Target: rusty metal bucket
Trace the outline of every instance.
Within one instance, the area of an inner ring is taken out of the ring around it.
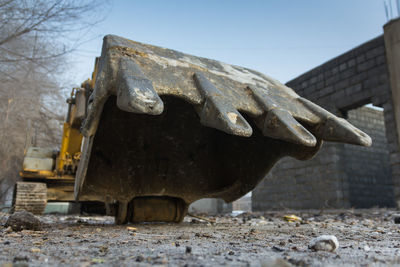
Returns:
[[[75,183],[75,195],[78,200],[82,196],[110,203],[117,203],[116,210],[117,223],[145,221],[181,221],[186,213],[189,204],[201,198],[210,197],[223,198],[226,202],[234,201],[253,189],[281,157],[289,156],[303,160],[311,158],[319,149],[323,140],[370,146],[371,138],[350,124],[309,101],[298,96],[294,91],[275,80],[255,71],[203,58],[196,57],[171,50],[135,42],[116,36],[109,35],[104,38],[102,54],[97,64],[93,90],[88,101],[87,113],[81,131],[84,136],[83,148]]]

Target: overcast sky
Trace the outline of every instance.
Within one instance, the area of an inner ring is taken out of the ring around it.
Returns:
[[[351,49],[383,33],[382,27],[386,22],[386,18],[383,0],[241,0],[134,0],[128,1],[114,0],[106,12],[107,18],[88,35],[96,37],[82,46],[70,58],[72,68],[67,75],[79,84],[90,76],[93,68],[94,58],[101,53],[102,35],[115,34],[133,40],[173,49],[183,52],[250,68],[268,74],[284,83],[338,55]],[[397,10],[393,0],[393,14]]]

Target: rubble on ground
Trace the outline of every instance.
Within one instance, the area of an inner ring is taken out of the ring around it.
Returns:
[[[105,216],[51,215],[38,216],[43,223],[41,231],[24,230],[16,232],[5,226],[5,222],[11,215],[0,212],[0,220],[3,226],[0,230],[0,265],[14,262],[31,266],[86,266],[96,264],[96,266],[152,266],[156,265],[173,266],[257,266],[315,266],[373,266],[400,265],[400,229],[393,219],[398,210],[382,209],[369,209],[367,210],[295,211],[251,213],[245,213],[238,215],[202,216],[195,220],[188,216],[182,224],[166,223],[146,223],[122,225],[113,225],[114,218]],[[313,250],[309,248],[310,243],[325,235],[334,235],[340,244],[333,243],[331,248],[325,249],[315,246]],[[283,219],[288,213],[303,219],[292,221]]]
[[[24,210],[13,213],[11,216],[10,215],[7,221],[5,226],[7,227],[11,227],[12,230],[15,231],[29,230],[40,231],[42,228],[41,224],[42,225],[41,221],[30,212]]]

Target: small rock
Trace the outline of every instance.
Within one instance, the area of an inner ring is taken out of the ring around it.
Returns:
[[[400,224],[400,214],[396,214],[392,216],[394,217],[394,223],[396,224]]]
[[[339,243],[336,237],[332,235],[324,235],[320,236],[311,240],[309,244],[308,248],[314,251],[324,251],[333,252],[339,247]]]
[[[140,255],[136,257],[136,262],[143,262],[144,260],[144,256],[142,255]]]
[[[15,256],[13,259],[14,264],[15,262],[24,261],[29,261],[29,258],[26,256]]]
[[[191,253],[192,252],[192,248],[190,246],[186,246],[186,248],[185,252],[187,253]]]
[[[5,245],[9,245],[10,243],[10,241],[6,240],[8,241],[4,241],[3,244]]]
[[[367,245],[366,244],[363,248],[365,252],[366,250],[366,252],[370,251],[370,247]]]
[[[272,249],[273,250],[277,252],[281,252],[286,251],[284,249],[276,246],[273,246]]]
[[[108,246],[104,246],[106,245],[102,246],[99,248],[99,251],[102,253],[107,253],[108,251]]]
[[[229,251],[228,253],[229,255],[233,255],[236,254],[232,251]]]
[[[40,220],[37,218],[31,213],[24,210],[16,212],[10,216],[9,217],[6,223],[6,226],[10,226],[14,231],[31,230],[33,230],[38,231],[42,229]]]
[[[293,265],[289,262],[283,259],[277,258],[279,259],[267,259],[264,261],[262,261],[260,265],[263,267],[267,267],[271,266],[278,267],[292,267]]]
[[[185,240],[190,239],[190,236],[187,234],[183,234],[181,235],[176,239]]]

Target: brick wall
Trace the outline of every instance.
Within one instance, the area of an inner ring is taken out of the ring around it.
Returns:
[[[337,115],[346,117],[359,128],[370,134],[373,140],[372,148],[366,148],[334,143],[326,143],[314,159],[303,162],[288,158],[281,160],[264,180],[254,191],[252,196],[253,210],[261,210],[286,207],[299,209],[310,208],[370,207],[375,205],[390,206],[394,205],[394,192],[399,183],[400,171],[400,156],[394,119],[383,35],[376,38],[321,65],[291,81],[287,85],[292,88],[300,95],[313,101]],[[384,112],[366,108],[356,109],[368,103],[384,108]]]

